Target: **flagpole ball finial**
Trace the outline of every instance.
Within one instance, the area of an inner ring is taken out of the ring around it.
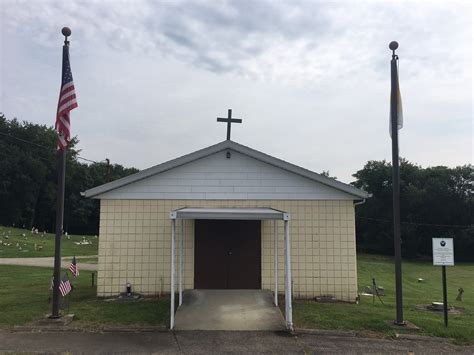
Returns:
[[[389,48],[390,50],[395,51],[397,49],[398,49],[399,44],[397,43],[399,42],[393,41],[391,43],[390,41]]]
[[[68,27],[63,27],[61,31],[62,34],[66,37],[70,36],[71,34],[71,29]]]

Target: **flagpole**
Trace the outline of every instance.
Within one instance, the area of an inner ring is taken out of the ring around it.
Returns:
[[[396,316],[395,325],[406,325],[403,316],[402,278],[401,257],[401,246],[400,223],[400,188],[398,132],[398,79],[397,66],[398,56],[394,53],[398,46],[397,41],[392,41],[389,45],[390,50],[392,50],[391,69],[391,124],[392,148],[393,198],[393,220],[394,242],[395,266],[396,296]]]
[[[65,179],[66,157],[67,147],[63,147],[62,149],[58,149],[57,154],[58,179],[57,196],[56,219],[55,253],[54,262],[54,283],[53,292],[52,313],[51,318],[60,318],[59,309],[59,301],[60,293],[59,289],[60,281],[61,257],[61,240],[63,229],[64,206],[65,184]],[[63,48],[68,48],[70,42],[66,39],[71,35],[71,29],[64,27],[61,32],[65,37]]]

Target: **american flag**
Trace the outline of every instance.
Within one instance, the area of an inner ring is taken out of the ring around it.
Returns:
[[[66,296],[72,289],[69,279],[66,272],[61,282],[60,281],[59,289],[62,296]]]
[[[79,275],[79,270],[77,265],[75,256],[74,256],[72,261],[69,267],[69,269],[74,277],[80,276]]]
[[[55,127],[58,134],[58,149],[62,150],[66,148],[70,141],[70,111],[75,108],[78,107],[70,64],[69,59],[69,48],[67,44],[63,46],[62,84],[59,97]]]

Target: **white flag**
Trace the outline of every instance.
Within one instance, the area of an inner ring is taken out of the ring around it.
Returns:
[[[403,119],[402,104],[400,90],[398,74],[398,69],[397,67],[396,84],[396,91],[395,93],[397,101],[397,126],[399,130],[403,127]],[[389,121],[389,131],[391,137],[392,135],[392,123],[391,110],[390,108]],[[390,100],[390,105],[391,103],[393,93],[391,91]],[[398,62],[397,65],[398,67]]]

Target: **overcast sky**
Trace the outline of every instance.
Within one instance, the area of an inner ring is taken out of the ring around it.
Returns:
[[[225,117],[230,107],[235,117],[243,119],[243,124],[233,125],[232,140],[317,172],[327,170],[344,182],[353,181],[352,175],[369,160],[391,160],[391,144],[388,131],[390,76],[390,40],[399,41],[400,79],[405,125],[400,132],[400,154],[404,157],[423,166],[444,165],[453,166],[471,163],[473,151],[472,92],[472,6],[469,1],[426,2],[372,1],[200,1],[22,1],[0,0],[1,51],[0,110],[5,116],[53,126],[60,84],[62,35],[59,30],[66,25],[72,29],[70,56],[79,107],[71,112],[72,134],[79,136],[81,156],[98,161],[109,157],[111,162],[143,169],[225,140],[226,124],[216,122],[216,116]]]

